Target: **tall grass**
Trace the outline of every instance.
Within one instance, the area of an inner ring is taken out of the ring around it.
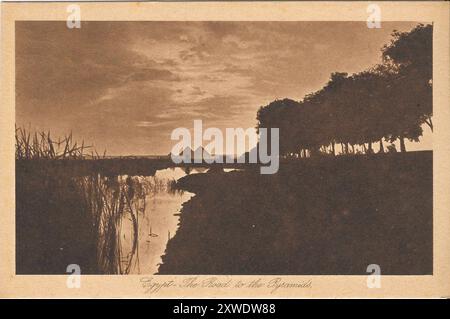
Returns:
[[[77,239],[81,232],[89,238],[94,248],[91,252],[85,254],[82,258],[90,258],[96,266],[96,272],[104,274],[127,274],[139,268],[139,217],[146,211],[146,195],[162,192],[176,192],[175,181],[168,181],[154,177],[131,176],[121,175],[107,176],[94,171],[81,175],[75,175],[65,168],[56,169],[53,165],[35,166],[30,169],[18,169],[16,176],[17,182],[17,197],[26,209],[17,213],[31,222],[34,218],[44,219],[41,227],[50,229],[51,234],[41,233],[43,241],[37,240],[30,242],[44,251],[50,247],[60,245],[51,241],[54,230],[57,234],[60,228],[75,242],[84,242]],[[49,132],[32,133],[22,128],[16,128],[16,160],[33,161],[37,159],[85,159],[90,149],[93,159],[101,158],[92,147],[77,143],[70,134],[63,138],[53,139]],[[81,227],[71,233],[68,220],[77,223]],[[131,230],[131,245],[123,240],[125,233]],[[29,243],[28,239],[23,239]]]
[[[136,181],[130,177],[124,178],[120,177],[104,177],[97,175],[88,176],[78,179],[79,186],[82,191],[83,199],[88,211],[91,213],[93,224],[97,238],[97,257],[99,269],[101,273],[110,274],[128,274],[134,267],[138,266],[138,234],[139,214],[145,211],[145,198],[146,194]],[[132,222],[132,246],[130,251],[124,251],[124,245],[121,243],[123,231],[122,223],[125,218],[129,218]]]
[[[91,145],[85,145],[84,140],[80,144],[75,141],[71,133],[63,138],[53,139],[49,131],[32,132],[20,127],[16,127],[15,134],[15,149],[16,159],[83,159],[87,157],[97,158],[102,157]],[[106,156],[106,149],[102,156]]]
[[[85,206],[92,215],[93,224],[97,234],[97,258],[100,272],[107,274],[127,274],[135,270],[139,271],[139,217],[146,212],[146,197],[151,194],[155,194],[159,192],[177,192],[173,188],[174,181],[166,181],[155,177],[149,178],[138,176],[103,176],[96,174],[78,179],[79,187],[82,191]],[[121,239],[127,230],[123,223],[126,219],[131,220],[132,230],[131,248],[127,249]]]
[[[117,176],[113,177],[106,177],[94,172],[83,176],[74,176],[68,170],[42,168],[38,166],[31,169],[20,169],[16,172],[17,198],[21,203],[20,207],[26,207],[25,211],[17,210],[18,217],[30,220],[44,218],[43,228],[50,229],[51,233],[47,234],[43,231],[39,230],[42,241],[38,240],[34,242],[24,237],[24,241],[29,244],[36,245],[36,249],[45,251],[60,243],[53,243],[51,239],[54,234],[58,239],[58,228],[62,228],[74,242],[84,242],[77,239],[78,233],[70,233],[71,226],[68,217],[79,216],[77,222],[85,228],[91,228],[88,232],[94,235],[97,256],[92,256],[87,251],[83,258],[95,258],[99,273],[118,274],[127,274],[138,261],[138,234],[139,212],[145,211],[145,194],[155,188],[155,184],[147,190],[134,179]],[[77,143],[70,134],[63,138],[53,139],[50,132],[36,132],[32,133],[22,128],[16,128],[16,160],[33,161],[39,159],[50,159],[54,160],[69,159],[83,159],[89,156],[87,152],[91,150],[91,157],[95,159],[101,157],[92,147]],[[122,222],[126,218],[132,219],[132,250],[124,253],[121,241]],[[66,202],[69,197],[75,203],[74,207]],[[38,184],[39,192],[35,191]]]

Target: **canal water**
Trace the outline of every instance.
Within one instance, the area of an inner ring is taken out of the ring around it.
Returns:
[[[120,233],[121,237],[122,263],[124,264],[132,262],[129,268],[129,274],[154,274],[158,272],[158,268],[161,262],[161,257],[164,253],[168,242],[177,232],[179,220],[179,216],[183,203],[187,202],[195,194],[184,191],[176,191],[164,186],[188,174],[196,174],[206,172],[206,169],[200,168],[195,168],[188,172],[180,168],[171,168],[157,171],[155,176],[138,177],[142,183],[150,183],[153,185],[162,185],[162,187],[154,187],[145,197],[145,202],[144,207],[138,215],[137,229],[138,233],[137,240],[137,248],[132,260],[129,255],[132,250],[135,230],[132,220],[125,215],[122,220]]]

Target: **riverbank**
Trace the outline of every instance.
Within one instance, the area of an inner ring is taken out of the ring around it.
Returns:
[[[337,158],[319,158],[281,164],[278,174],[272,175],[262,175],[255,169],[225,173],[219,172],[186,176],[178,181],[177,187],[197,194],[184,204],[177,233],[169,242],[159,270],[159,274],[244,274],[365,275],[368,264],[379,264],[384,275],[407,275],[432,274],[432,152],[411,152],[366,156],[344,156]]]

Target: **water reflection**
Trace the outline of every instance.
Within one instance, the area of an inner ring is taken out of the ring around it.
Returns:
[[[179,214],[183,203],[188,201],[194,194],[189,192],[175,191],[171,187],[172,183],[180,178],[189,174],[194,174],[206,172],[208,170],[201,168],[195,168],[187,171],[181,168],[171,168],[155,172],[155,176],[139,177],[132,177],[138,180],[143,185],[160,185],[157,187],[147,187],[150,191],[145,194],[138,217],[137,234],[133,219],[128,214],[123,216],[121,223],[121,249],[127,256],[133,253],[133,247],[136,245],[135,259],[124,258],[121,262],[129,267],[129,273],[134,274],[152,274],[157,273],[161,261],[161,257],[164,253],[169,239],[175,235],[178,228],[179,218]],[[121,176],[122,179],[127,177]]]

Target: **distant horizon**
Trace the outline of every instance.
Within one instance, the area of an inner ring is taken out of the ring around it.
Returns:
[[[410,31],[418,22],[383,22],[381,29],[369,29],[365,22],[107,22],[83,22],[82,29],[72,30],[67,28],[64,21],[17,21],[16,26],[16,124],[30,129],[49,131],[55,138],[72,132],[76,141],[84,140],[100,152],[118,156],[167,155],[174,143],[170,138],[171,131],[178,127],[192,128],[194,119],[202,119],[207,127],[216,127],[223,130],[228,127],[255,128],[257,109],[276,99],[289,98],[299,101],[308,94],[318,90],[327,83],[332,72],[357,73],[381,62],[381,47],[389,42],[393,30]],[[406,141],[407,150],[419,150],[432,149],[431,131],[424,126],[424,133],[419,143]]]

